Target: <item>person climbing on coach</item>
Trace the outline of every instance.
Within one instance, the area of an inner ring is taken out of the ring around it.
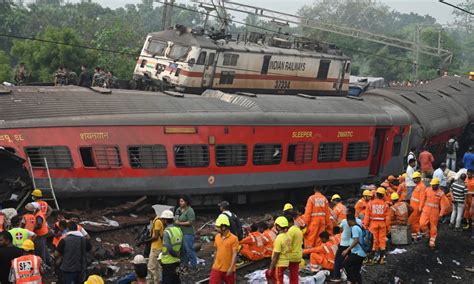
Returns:
[[[433,178],[430,183],[431,187],[426,189],[426,194],[421,198],[419,209],[421,212],[420,222],[421,230],[428,237],[428,225],[430,226],[429,235],[430,236],[429,243],[429,247],[433,249],[435,248],[437,233],[438,219],[445,215],[446,209],[443,205],[447,203],[446,197],[444,193],[439,187],[440,182],[437,178]]]
[[[457,165],[457,152],[459,149],[459,145],[457,141],[456,140],[455,136],[452,136],[446,143],[446,153],[447,151],[446,158],[446,164],[449,169],[453,171],[456,171]]]
[[[289,228],[287,234],[291,241],[291,248],[288,254],[289,266],[289,272],[290,284],[299,284],[299,266],[303,258],[303,241],[304,237],[302,232],[298,225],[294,224],[295,217],[295,213],[291,210],[286,210],[283,216],[287,218],[289,224]]]
[[[411,213],[413,210],[406,202],[400,201],[399,195],[395,192],[391,195],[392,204],[393,204],[390,208],[390,213],[391,225],[406,226],[407,226],[408,222],[408,218]]]
[[[373,264],[377,263],[384,264],[385,262],[385,258],[386,240],[387,232],[390,232],[390,211],[389,206],[384,200],[386,193],[385,188],[379,187],[376,192],[376,199],[369,202],[364,219],[364,225],[373,235],[373,249],[372,247],[374,253],[373,257],[369,257],[369,261],[368,264]]]
[[[43,271],[42,266],[42,259],[34,254],[35,248],[34,242],[30,240],[26,240],[22,246],[23,252],[24,250],[23,256],[13,259],[11,263],[11,270],[9,282],[17,284],[42,284],[42,275]]]
[[[230,232],[230,221],[228,217],[222,214],[215,220],[215,225],[218,233],[216,234],[214,244],[214,260],[210,275],[209,282],[211,284],[219,284],[223,282],[227,284],[232,284],[236,283],[236,264],[239,245],[238,238]]]
[[[366,209],[369,203],[373,196],[372,191],[365,189],[362,194],[362,198],[357,201],[354,208],[355,208],[355,214],[357,218],[363,219],[365,214]]]
[[[276,284],[283,284],[284,272],[288,268],[289,264],[289,257],[288,255],[291,251],[292,246],[292,242],[290,238],[287,233],[289,227],[289,223],[287,217],[281,216],[275,219],[275,226],[278,230],[278,234],[274,242],[273,251],[269,268],[265,273],[266,278],[268,282]]]
[[[337,225],[344,219],[346,219],[347,209],[345,205],[343,204],[341,200],[341,196],[338,194],[334,194],[331,198],[331,202],[333,205],[333,209],[335,218],[334,222],[336,226]]]
[[[304,237],[304,248],[311,248],[316,246],[320,244],[319,235],[321,232],[332,227],[330,217],[330,210],[328,201],[324,195],[320,191],[319,186],[314,186],[314,195],[310,196],[307,201],[305,210],[304,219],[304,223],[307,224],[307,231]]]
[[[34,189],[31,194],[33,201],[39,204],[39,207],[41,211],[45,217],[49,217],[53,211],[46,201],[42,200],[43,196],[43,194],[41,190],[39,189]]]
[[[435,160],[432,154],[429,152],[427,147],[425,147],[421,153],[419,155],[418,159],[420,163],[420,168],[422,175],[424,178],[429,177],[431,177],[433,173],[433,163]]]
[[[420,227],[420,215],[421,211],[420,202],[423,199],[426,192],[426,188],[425,184],[421,180],[421,175],[418,171],[413,174],[413,180],[416,186],[413,191],[412,195],[410,199],[410,205],[413,210],[412,214],[409,217],[408,221],[411,226],[412,238],[414,240],[421,240]]]

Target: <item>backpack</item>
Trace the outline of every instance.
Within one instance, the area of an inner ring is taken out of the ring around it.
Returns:
[[[229,217],[230,224],[230,229],[231,233],[235,235],[238,239],[239,241],[243,239],[243,229],[240,220],[235,214],[231,213],[231,215],[224,213],[222,213]]]
[[[356,225],[361,229],[362,233],[362,237],[359,238],[359,243],[364,252],[369,253],[371,252],[373,243],[373,236],[371,232],[363,227],[357,224]]]
[[[448,140],[447,145],[447,153],[449,154],[453,154],[455,153],[454,144],[455,146],[455,141],[449,142]]]

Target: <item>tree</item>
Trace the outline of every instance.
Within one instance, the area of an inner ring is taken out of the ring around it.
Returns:
[[[12,79],[12,71],[10,65],[10,60],[8,56],[4,51],[0,50],[0,84],[5,81],[11,81]]]
[[[39,80],[45,82],[51,82],[53,79],[53,73],[57,70],[58,66],[62,65],[71,70],[79,72],[80,64],[95,65],[97,53],[76,46],[81,45],[81,40],[72,29],[67,28],[63,29],[53,28],[47,28],[45,32],[39,34],[35,37],[49,42],[26,40],[15,40],[11,50],[11,54],[26,64],[27,68],[31,71],[31,81]],[[50,43],[50,42],[58,42],[63,44]]]

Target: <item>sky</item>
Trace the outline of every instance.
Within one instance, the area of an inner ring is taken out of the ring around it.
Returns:
[[[438,0],[377,0],[377,1],[385,4],[397,11],[405,13],[413,12],[422,15],[428,14],[436,18],[439,23],[446,24],[453,21],[452,16],[453,8],[438,2]],[[286,12],[291,14],[295,14],[301,6],[312,4],[314,0],[232,0],[242,4],[246,4],[274,10]],[[122,6],[127,3],[140,3],[140,0],[94,0],[94,1],[113,8],[120,6]],[[461,0],[446,0],[449,2],[456,5],[461,3]],[[191,3],[191,0],[176,0],[181,3]],[[71,2],[75,2],[74,0],[70,0]]]

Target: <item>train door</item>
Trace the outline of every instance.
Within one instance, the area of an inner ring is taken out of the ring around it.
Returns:
[[[216,52],[214,51],[210,51],[206,61],[205,61],[201,84],[202,87],[207,88],[212,87],[215,72],[216,60]]]
[[[375,132],[371,155],[370,171],[369,174],[377,177],[381,169],[382,164],[382,160],[384,152],[385,143],[387,131],[387,129],[382,129],[378,128]]]

